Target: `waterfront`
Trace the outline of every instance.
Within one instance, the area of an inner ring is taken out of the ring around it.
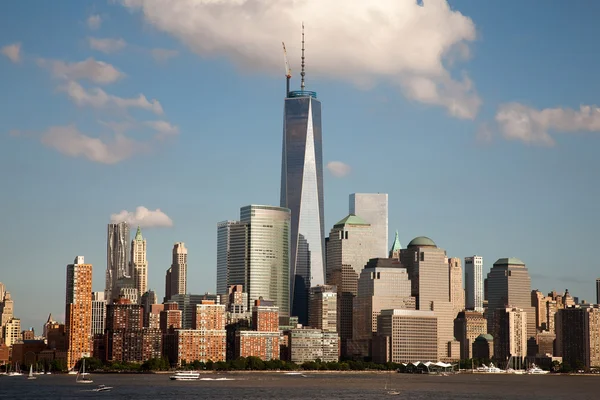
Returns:
[[[396,398],[416,400],[439,399],[511,399],[519,397],[529,399],[597,399],[598,376],[556,376],[462,374],[445,376],[386,373],[323,374],[307,372],[306,377],[281,373],[237,373],[202,374],[201,380],[190,382],[171,382],[166,374],[93,374],[94,385],[77,385],[73,375],[43,375],[32,381],[22,377],[0,377],[0,398],[21,399],[83,399],[103,396],[112,399],[146,399],[151,398],[176,399],[218,398],[223,400],[234,399],[360,399],[377,398],[385,394],[385,384],[401,392]],[[89,392],[96,384],[103,384],[115,387],[110,393]]]

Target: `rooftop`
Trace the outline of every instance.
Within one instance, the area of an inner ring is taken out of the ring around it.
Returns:
[[[370,224],[354,214],[350,214],[335,224],[334,227],[346,225],[370,225]]]
[[[493,336],[489,334],[480,334],[476,339],[476,340],[480,340],[493,341]]]
[[[407,247],[409,248],[412,247],[437,247],[435,243],[432,239],[429,238],[424,236],[414,238],[412,241],[411,240]]]
[[[514,265],[525,266],[525,263],[519,259],[517,258],[512,257],[508,258],[501,258],[496,261],[493,265],[500,265],[498,266],[507,265]]]
[[[297,91],[290,91],[288,94],[288,98],[292,98],[307,97],[317,98],[317,93],[313,91],[299,90],[295,90]]]

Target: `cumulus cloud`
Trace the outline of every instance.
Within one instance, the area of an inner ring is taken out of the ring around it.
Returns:
[[[141,143],[128,138],[123,135],[117,134],[112,138],[106,139],[97,138],[89,136],[79,131],[74,124],[73,125],[57,126],[51,127],[41,135],[41,142],[46,146],[54,149],[65,155],[72,157],[82,157],[94,162],[106,164],[115,164],[129,158],[138,153],[148,150],[147,144]]]
[[[16,43],[9,45],[5,46],[0,49],[0,52],[7,57],[14,63],[17,63],[21,61],[21,43]]]
[[[340,161],[332,161],[328,163],[327,163],[326,167],[330,172],[332,175],[339,178],[347,176],[350,172],[352,168],[348,165]]]
[[[152,57],[157,61],[164,62],[171,58],[175,57],[180,53],[176,50],[174,50],[159,48],[155,48],[151,50]]]
[[[130,226],[140,226],[141,228],[160,227],[172,227],[173,223],[172,219],[159,209],[154,210],[150,210],[143,206],[138,206],[134,212],[131,212],[124,210],[116,214],[111,214],[111,223],[127,222]]]
[[[306,54],[308,85],[312,76],[321,76],[349,81],[362,88],[381,82],[399,87],[407,97],[423,103],[444,107],[452,116],[473,120],[481,103],[473,84],[466,73],[454,78],[447,66],[470,56],[468,44],[476,38],[475,25],[471,19],[450,8],[446,0],[380,0],[376,1],[360,0],[305,0],[301,2],[290,0],[269,1],[261,0],[178,0],[176,7],[162,0],[120,0],[125,7],[142,13],[145,20],[160,30],[175,36],[201,56],[226,56],[243,69],[267,70],[272,73],[283,73],[281,39],[286,42],[291,62],[297,66],[299,58],[299,31],[302,21],[306,21]]]
[[[100,88],[85,89],[82,85],[74,81],[70,81],[62,87],[72,101],[79,106],[89,106],[95,108],[104,108],[115,107],[120,109],[137,108],[147,110],[159,115],[164,113],[163,109],[160,103],[154,99],[150,102],[142,93],[138,97],[130,98],[124,98],[108,94]]]
[[[89,37],[88,40],[90,48],[107,54],[111,53],[116,52],[122,49],[126,46],[126,42],[122,39],[105,38],[101,39],[92,37]]]
[[[594,105],[583,105],[577,110],[566,108],[548,108],[540,110],[518,103],[508,103],[500,106],[496,114],[495,119],[504,138],[511,140],[518,140],[529,144],[547,146],[553,146],[555,142],[549,132],[571,133],[578,132],[600,132],[600,108]]]
[[[155,130],[158,134],[158,138],[162,138],[179,134],[179,128],[173,125],[167,121],[161,120],[157,120],[155,121],[145,121],[145,125]]]
[[[110,64],[101,61],[97,61],[91,57],[83,61],[71,63],[58,60],[54,60],[38,59],[38,65],[49,68],[54,76],[61,79],[70,80],[77,80],[86,79],[98,84],[105,84],[112,83],[124,77],[123,73]]]
[[[89,16],[86,22],[89,29],[94,30],[96,30],[100,28],[102,21],[102,19],[100,15],[96,14],[97,15],[93,15]]]

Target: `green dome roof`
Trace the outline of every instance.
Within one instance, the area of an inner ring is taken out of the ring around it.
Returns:
[[[493,341],[493,336],[489,334],[481,334],[474,340],[478,341],[482,341],[484,340],[487,341]]]
[[[512,257],[510,258],[501,258],[496,261],[493,265],[518,265],[525,266],[524,262],[517,258]]]
[[[408,247],[437,247],[433,240],[429,238],[424,236],[420,236],[413,239],[408,245]]]
[[[369,225],[369,224],[359,217],[353,214],[350,214],[343,219],[335,224],[334,227],[346,225]]]

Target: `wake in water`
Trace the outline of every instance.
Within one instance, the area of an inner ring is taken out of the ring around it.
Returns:
[[[237,380],[233,378],[228,378],[222,377],[224,378],[202,378],[199,380],[204,381],[228,381]]]

